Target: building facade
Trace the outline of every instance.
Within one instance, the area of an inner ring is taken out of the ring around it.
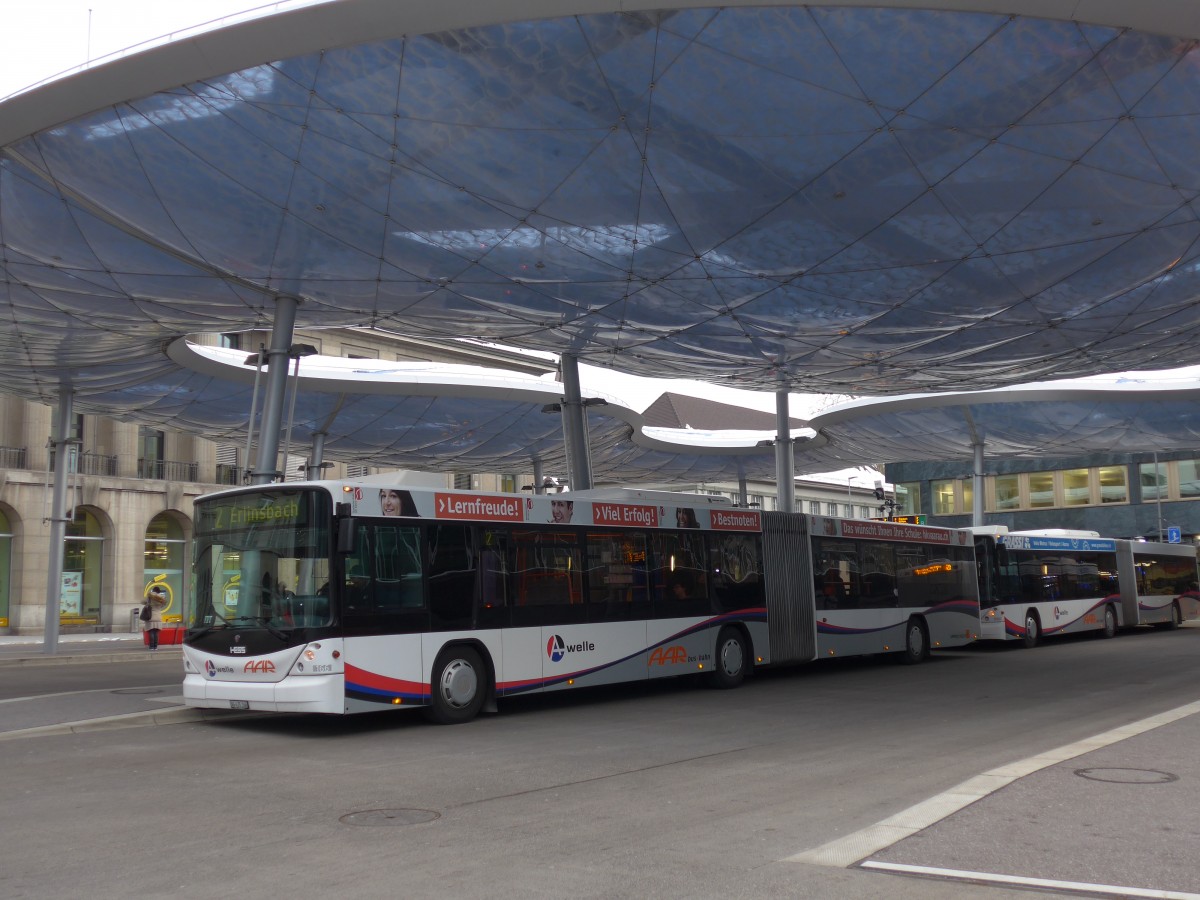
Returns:
[[[1090,530],[1107,537],[1165,539],[1177,528],[1181,541],[1195,541],[1200,534],[1200,453],[1099,454],[1059,460],[988,460],[983,480],[985,524],[1006,526],[1011,530],[1058,528]],[[912,462],[887,464],[885,472],[894,485],[900,512],[927,515],[928,523],[954,528],[971,525],[975,485],[972,463],[968,462]]]

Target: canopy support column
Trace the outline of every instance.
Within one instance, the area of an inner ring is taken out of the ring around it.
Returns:
[[[56,425],[51,444],[54,450],[54,466],[49,545],[49,566],[46,597],[43,652],[48,655],[56,655],[59,636],[66,528],[67,488],[70,469],[70,451],[74,441],[71,433],[73,418],[73,392],[63,388],[59,394]]]
[[[270,346],[267,351],[268,370],[259,439],[257,462],[250,479],[252,484],[269,484],[279,476],[278,463],[281,428],[288,376],[288,362],[299,299],[288,296],[279,296],[276,301],[276,312],[272,330]]]
[[[585,403],[582,398],[577,359],[573,354],[562,354],[561,361],[564,395],[561,402],[561,407],[568,472],[568,485],[573,490],[589,490],[592,486],[592,478],[588,440]]]
[[[969,406],[965,405],[960,408],[965,423],[970,436],[974,459],[973,466],[973,482],[972,525],[981,527],[984,523],[984,458],[985,436],[983,429],[978,428],[975,422]]]
[[[313,434],[309,461],[305,468],[305,480],[311,480],[320,479],[323,469],[331,465],[324,462],[323,457],[324,446],[327,435],[325,431],[318,431]]]
[[[972,445],[974,453],[973,492],[973,508],[972,525],[981,527],[984,523],[984,443],[977,442]]]
[[[795,512],[795,487],[793,441],[790,434],[789,397],[787,390],[781,390],[776,393],[777,407],[777,437],[775,443],[776,473],[778,508],[782,511]]]

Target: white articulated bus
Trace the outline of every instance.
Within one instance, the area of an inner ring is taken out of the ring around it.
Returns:
[[[1019,640],[1031,648],[1046,636],[1093,631],[1113,638],[1119,629],[1152,623],[1172,627],[1200,614],[1200,596],[1197,592],[1197,554],[1195,546],[1101,538],[1096,532],[1060,530],[1010,532],[1001,525],[973,528],[981,581],[981,640]]]
[[[918,663],[932,647],[965,644],[978,633],[979,610],[970,533],[936,528],[832,519],[734,508],[719,496],[614,489],[532,496],[370,486],[359,481],[269,484],[229,490],[196,501],[195,594],[184,645],[184,698],[189,706],[295,712],[348,713],[419,706],[440,722],[467,721],[500,697],[701,672],[720,687],[736,687],[755,665],[798,663],[824,656],[892,652]]]
[[[1152,625],[1175,629],[1184,621],[1200,617],[1200,595],[1198,591],[1197,551],[1194,545],[1120,540],[1118,544],[1118,566],[1125,626]]]
[[[1096,532],[1059,530],[1010,532],[1003,526],[974,527],[977,559],[981,575],[981,640],[1021,640],[1027,648],[1036,646],[1043,637],[1096,630],[1108,638],[1114,636],[1123,623],[1117,559],[1117,540],[1099,537]]]

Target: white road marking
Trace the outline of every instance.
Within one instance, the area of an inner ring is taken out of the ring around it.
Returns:
[[[987,772],[864,829],[817,847],[786,857],[781,861],[847,868],[928,827],[1020,778],[1051,766],[1174,722],[1200,712],[1200,702],[1195,702]],[[1197,898],[1190,894],[1145,894],[1152,896]]]
[[[996,874],[900,864],[869,862],[862,863],[863,868],[968,881],[1081,892],[1122,897],[1155,898],[1159,900],[1200,900],[1200,894],[1196,893],[1113,886],[1048,879]]]

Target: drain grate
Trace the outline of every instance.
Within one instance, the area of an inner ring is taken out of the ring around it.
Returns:
[[[361,811],[347,814],[339,818],[340,823],[359,826],[395,826],[419,824],[439,819],[441,814],[431,810],[398,808]]]
[[[1092,780],[1112,783],[1133,784],[1164,784],[1179,780],[1179,776],[1171,773],[1155,770],[1127,768],[1087,768],[1074,770],[1075,775]]]

